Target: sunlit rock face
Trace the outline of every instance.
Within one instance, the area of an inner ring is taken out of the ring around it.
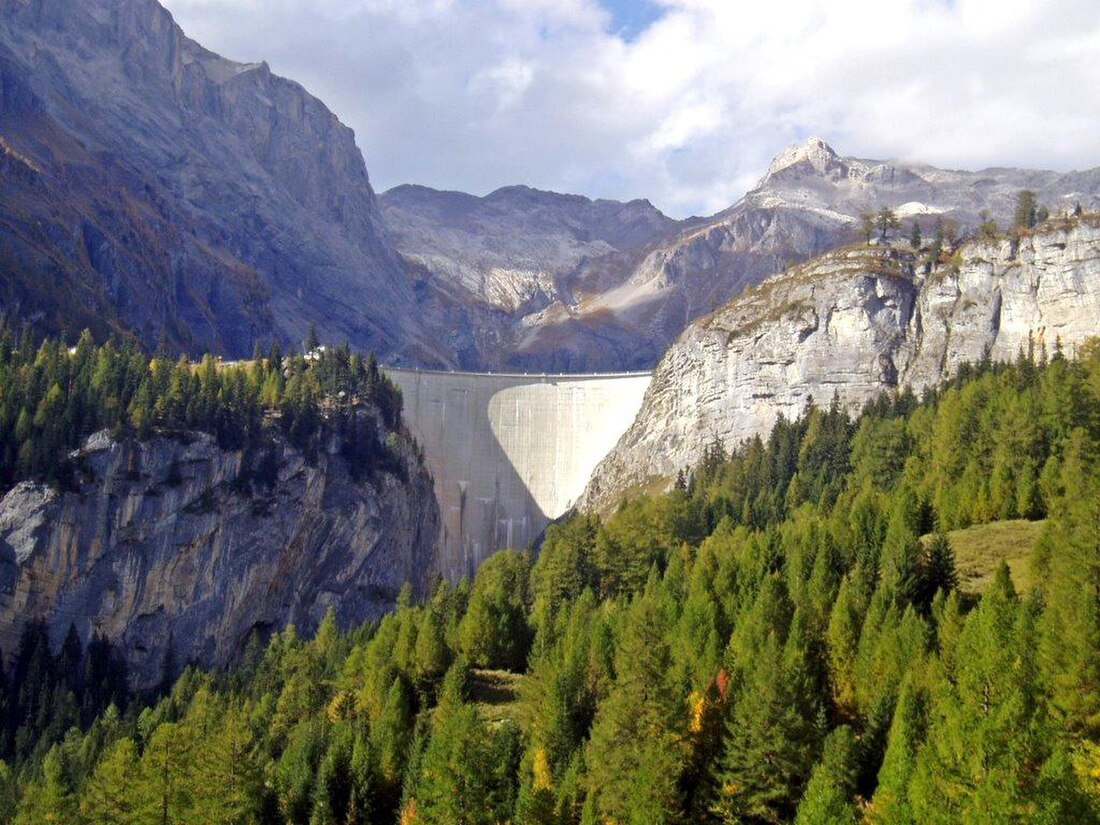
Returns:
[[[1063,222],[1025,238],[963,245],[954,261],[926,274],[906,248],[844,247],[770,280],[688,327],[660,362],[636,420],[594,474],[584,497],[584,507],[607,508],[625,493],[695,464],[716,437],[730,449],[745,439],[768,432],[778,416],[797,417],[810,399],[828,405],[834,397],[852,411],[884,390],[908,386],[918,391],[943,381],[965,362],[976,363],[987,353],[999,360],[1015,358],[1021,349],[1052,352],[1059,345],[1067,351],[1100,332],[1100,223],[1086,219]]]
[[[599,201],[511,186],[482,198],[418,187],[399,187],[380,196],[383,214],[397,247],[413,269],[423,312],[444,332],[462,367],[578,372],[652,368],[687,324],[789,266],[856,238],[860,214],[890,205],[906,226],[917,220],[928,234],[937,217],[949,218],[963,227],[976,227],[983,211],[1007,226],[1019,189],[1030,188],[1055,214],[1081,203],[1086,208],[1100,207],[1100,171],[1061,173],[1014,169],[952,171],[910,162],[886,162],[841,156],[820,139],[811,138],[777,155],[759,184],[729,208],[710,217],[671,221],[646,201]]]

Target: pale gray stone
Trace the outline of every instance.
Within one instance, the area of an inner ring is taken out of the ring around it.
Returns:
[[[810,399],[827,406],[835,397],[852,412],[883,391],[909,387],[918,393],[949,378],[961,364],[978,362],[987,352],[996,360],[1012,359],[1029,347],[1052,354],[1058,342],[1067,352],[1100,332],[1100,223],[1088,218],[1055,226],[1023,238],[964,244],[957,252],[958,268],[946,263],[926,275],[907,247],[843,247],[769,280],[688,327],[659,363],[637,418],[607,458],[596,468],[581,504],[590,508],[608,508],[627,492],[644,488],[698,462],[706,446],[717,439],[730,450],[752,436],[767,434],[779,415],[796,418]]]

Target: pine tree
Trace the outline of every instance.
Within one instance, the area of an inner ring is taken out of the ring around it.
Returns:
[[[958,644],[954,682],[940,681],[933,694],[927,743],[918,755],[916,770],[908,792],[915,820],[928,823],[1021,821],[1037,804],[1065,818],[1079,795],[1078,782],[1057,758],[1057,736],[1043,698],[1035,654],[1036,638],[1033,608],[1019,605],[1006,564],[1002,563],[991,586],[983,596],[979,609],[968,617]]]
[[[308,825],[312,809],[316,783],[316,770],[324,752],[324,743],[320,726],[315,719],[304,719],[289,732],[284,749],[279,757],[275,770],[275,785],[280,813],[284,820],[292,825]]]
[[[81,668],[83,657],[83,647],[74,623],[70,623],[58,657],[57,668],[59,676],[64,683],[75,692],[79,692],[81,685]]]
[[[894,210],[887,206],[883,206],[878,213],[875,219],[875,226],[880,233],[880,239],[885,240],[890,230],[900,229],[900,223]]]
[[[221,823],[232,825],[244,819],[261,783],[261,777],[252,755],[254,737],[241,713],[234,708],[226,707],[206,690],[202,688],[191,703],[186,722],[188,738],[193,742],[185,782],[199,791],[192,796],[188,807],[190,816],[197,822]]]
[[[416,642],[413,657],[413,668],[418,683],[425,686],[434,685],[444,674],[449,664],[449,653],[443,636],[443,632],[438,619],[431,610],[424,610],[416,636]]]
[[[360,732],[356,734],[352,750],[349,772],[351,785],[346,816],[344,825],[368,825],[381,816],[390,813],[386,809],[376,812],[378,777],[373,751],[369,739]]]
[[[502,551],[495,554],[483,563],[473,584],[466,614],[459,628],[459,638],[463,654],[476,666],[509,669],[521,672],[526,661],[529,633],[526,615],[526,605],[528,585],[528,563],[524,556],[514,551]]]
[[[139,790],[134,783],[139,770],[139,758],[136,744],[131,738],[123,738],[113,745],[101,759],[81,795],[80,810],[87,821],[104,825],[135,825],[146,810],[144,802],[138,795]]]
[[[355,741],[354,733],[348,725],[339,725],[328,737],[328,746],[318,769],[314,803],[309,825],[345,825],[351,803],[353,788],[351,765]]]
[[[879,825],[908,825],[914,821],[908,798],[908,788],[915,770],[918,751],[923,742],[927,725],[927,699],[923,690],[917,686],[911,673],[903,683],[888,736],[888,744],[878,778],[878,783],[868,814],[870,821]]]
[[[1017,193],[1014,217],[1014,227],[1023,230],[1034,228],[1038,221],[1038,207],[1035,192],[1024,188]]]
[[[61,746],[54,746],[47,754],[43,763],[41,780],[30,785],[24,793],[14,820],[14,825],[68,825],[77,821],[78,809],[73,786],[72,767]]]
[[[587,754],[589,794],[595,809],[603,819],[627,823],[664,823],[674,821],[680,806],[678,779],[685,759],[683,707],[668,680],[672,656],[666,638],[668,619],[662,615],[656,587],[653,583],[632,607],[615,655],[616,678],[606,699],[599,704]]]
[[[451,677],[454,671],[465,666],[458,664],[448,673],[440,703],[433,714],[430,739],[418,765],[418,772],[413,785],[413,797],[419,821],[444,825],[487,825],[503,820],[509,813],[514,802],[511,774],[511,754],[502,752],[499,737],[490,732],[478,717],[476,709],[462,700],[458,683],[462,675]]]
[[[145,747],[141,762],[140,773],[139,796],[150,813],[146,814],[151,820],[162,824],[176,822],[191,806],[196,788],[192,787],[187,777],[192,756],[192,743],[185,730],[177,723],[163,723],[152,732]]]
[[[1047,605],[1042,621],[1042,648],[1043,662],[1052,682],[1054,702],[1063,715],[1069,730],[1095,738],[1100,737],[1100,484],[1093,469],[1096,465],[1097,448],[1082,429],[1072,434],[1060,472],[1063,495],[1054,503],[1050,531],[1043,544],[1050,548],[1044,587]]]
[[[794,633],[785,647],[773,632],[751,657],[752,665],[733,695],[725,747],[718,775],[718,794],[713,806],[714,813],[729,822],[748,821],[775,822],[788,820],[794,815],[817,755],[820,731],[818,722],[820,709],[813,685],[809,682],[805,648]]]
[[[875,215],[869,212],[865,212],[860,214],[860,234],[864,237],[865,243],[869,244],[876,227]]]
[[[949,592],[957,588],[958,580],[955,564],[955,556],[948,537],[939,531],[933,537],[925,551],[920,565],[919,580],[915,601],[923,611],[928,611],[937,592]]]
[[[388,691],[380,713],[374,720],[370,730],[372,750],[376,758],[380,784],[379,795],[379,809],[392,810],[400,799],[400,783],[405,770],[411,741],[413,718],[411,702],[408,692],[400,678],[395,678]]]
[[[853,718],[856,713],[855,666],[859,643],[861,620],[849,580],[845,578],[842,582],[831,614],[827,632],[829,669],[833,700],[839,714],[843,718]]]
[[[854,825],[859,820],[854,800],[857,758],[856,738],[849,726],[842,726],[831,732],[824,742],[822,759],[815,767],[800,804],[795,821],[796,825]]]
[[[546,535],[531,573],[531,587],[534,604],[533,615],[540,633],[548,631],[547,624],[566,601],[577,599],[585,589],[597,585],[592,563],[592,556],[599,521],[598,517],[581,514],[562,524],[555,524],[547,528]]]

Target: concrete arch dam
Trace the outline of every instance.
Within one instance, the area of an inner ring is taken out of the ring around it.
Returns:
[[[442,517],[442,532],[438,542],[440,572],[452,580],[471,574],[487,556],[502,548],[524,549],[553,520],[566,512],[582,493],[597,463],[609,452],[636,417],[652,373],[565,375],[495,374],[388,369],[387,374],[403,392],[405,422],[422,447],[427,465],[432,474]]]

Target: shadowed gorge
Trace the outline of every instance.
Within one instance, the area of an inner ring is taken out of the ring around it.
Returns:
[[[389,370],[387,375],[403,390],[405,420],[424,451],[425,462],[433,476],[442,517],[439,551],[439,571],[453,580],[472,573],[489,554],[503,547],[523,548],[536,539],[549,522],[567,512],[583,490],[593,469],[633,421],[651,377],[648,372],[605,375],[533,375]]]

